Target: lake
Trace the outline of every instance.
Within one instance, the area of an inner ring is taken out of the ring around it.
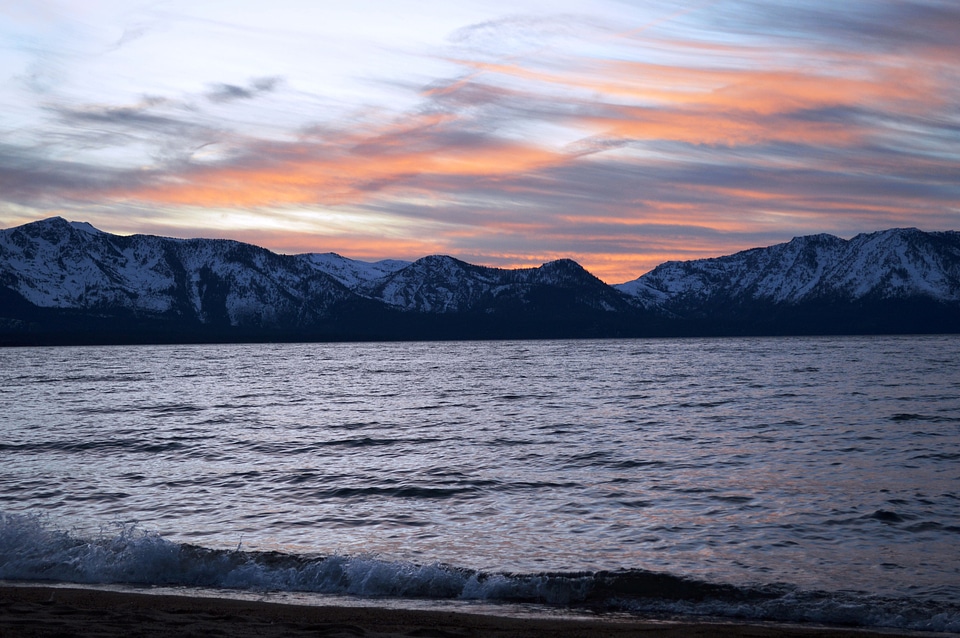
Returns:
[[[209,345],[0,349],[0,579],[185,586],[409,599],[519,602],[642,614],[717,616],[960,632],[960,336]]]

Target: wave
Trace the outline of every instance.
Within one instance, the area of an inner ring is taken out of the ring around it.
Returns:
[[[712,617],[949,632],[960,632],[960,604],[863,595],[852,592],[805,591],[785,584],[741,585],[711,583],[681,576],[636,569],[588,572],[497,573],[437,563],[428,565],[363,556],[315,556],[268,552],[212,549],[170,541],[130,523],[105,526],[94,539],[56,528],[39,516],[0,513],[0,580],[194,587],[241,590],[307,592],[364,597],[481,600],[489,602],[532,603],[588,609],[599,612],[628,612],[647,615]]]

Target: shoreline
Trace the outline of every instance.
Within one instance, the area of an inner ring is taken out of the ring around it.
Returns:
[[[147,593],[55,586],[2,584],[0,588],[0,637],[93,636],[108,638],[196,636],[240,638],[265,637],[298,638],[302,636],[393,638],[404,636],[435,637],[588,638],[642,636],[647,638],[718,637],[748,636],[754,638],[890,638],[894,636],[955,636],[943,633],[778,624],[756,622],[676,621],[615,617],[521,617],[457,611],[404,609],[373,606],[317,606],[226,598]]]

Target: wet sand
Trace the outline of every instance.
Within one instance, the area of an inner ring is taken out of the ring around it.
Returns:
[[[0,638],[70,636],[116,638],[193,636],[206,638],[299,637],[446,637],[587,638],[640,636],[655,638],[747,636],[757,638],[798,638],[802,637],[873,638],[919,634],[760,624],[671,623],[652,620],[521,618],[453,612],[356,607],[305,606],[215,598],[201,598],[81,589],[5,586],[0,588]]]

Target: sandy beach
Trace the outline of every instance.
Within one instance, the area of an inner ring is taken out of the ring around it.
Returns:
[[[61,636],[102,637],[172,637],[176,636],[231,637],[366,637],[381,638],[405,636],[434,637],[478,637],[482,636],[528,638],[541,637],[584,638],[640,636],[656,638],[747,636],[757,638],[829,637],[864,638],[919,634],[876,632],[852,629],[751,624],[675,623],[645,620],[521,618],[451,612],[355,607],[305,606],[214,598],[198,598],[82,589],[6,586],[0,588],[0,638]]]

